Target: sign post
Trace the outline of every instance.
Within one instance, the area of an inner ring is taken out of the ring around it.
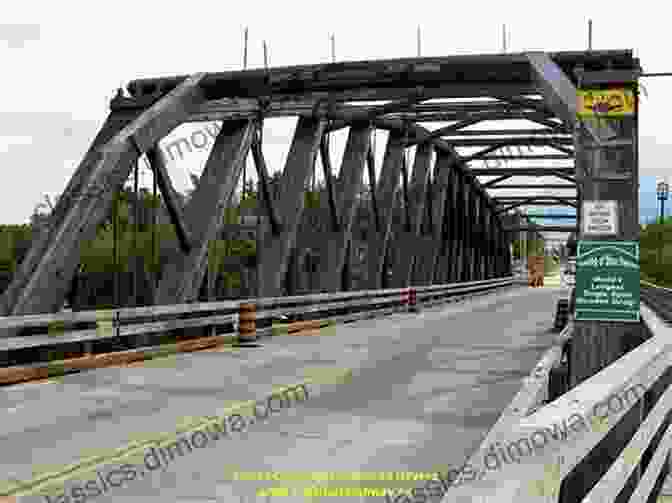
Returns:
[[[639,321],[639,239],[637,125],[638,121],[637,84],[635,74],[631,82],[594,82],[605,77],[598,72],[584,72],[579,78],[579,87],[584,80],[593,81],[594,89],[577,89],[577,120],[575,124],[575,168],[581,218],[577,247],[577,268],[574,294],[575,302],[575,320],[570,357],[571,365],[570,388],[589,378],[622,356],[633,343],[641,337],[641,325]]]

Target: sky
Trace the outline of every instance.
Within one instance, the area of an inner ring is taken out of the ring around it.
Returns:
[[[248,68],[263,67],[262,40],[268,42],[270,67],[327,62],[331,59],[330,33],[335,33],[336,61],[349,61],[417,56],[416,28],[421,26],[422,56],[502,53],[502,24],[507,24],[507,52],[583,50],[587,48],[587,19],[593,19],[593,49],[633,49],[646,72],[672,72],[664,37],[670,31],[666,17],[659,15],[656,2],[641,1],[633,8],[602,9],[599,3],[571,1],[541,6],[538,2],[462,2],[457,10],[450,2],[425,2],[415,10],[407,3],[341,0],[330,4],[287,0],[283,2],[214,2],[182,3],[119,0],[112,3],[62,1],[55,3],[29,0],[5,6],[0,24],[0,55],[4,68],[0,97],[0,165],[4,184],[0,183],[0,223],[25,223],[46,193],[52,197],[62,192],[107,115],[109,100],[132,79],[242,69],[244,26],[249,27]],[[655,217],[658,203],[655,198],[655,179],[669,175],[668,159],[672,158],[672,132],[668,127],[668,93],[672,91],[672,78],[643,79],[644,93],[640,107],[640,212],[642,221]],[[282,169],[296,119],[269,119],[264,130],[264,152],[271,172]],[[209,149],[204,147],[168,163],[168,171],[178,192],[192,188],[188,173],[200,174]],[[206,123],[179,126],[161,144],[205,130]],[[333,165],[339,167],[348,131],[333,135]],[[379,171],[387,134],[379,131],[376,138],[377,167]],[[143,167],[140,184],[151,188],[151,175]],[[515,178],[512,183],[535,183],[535,179]],[[550,177],[536,182],[563,183]],[[567,213],[570,208],[559,208],[554,212]],[[501,124],[489,123],[487,127],[502,128]],[[248,174],[254,172],[250,159]]]

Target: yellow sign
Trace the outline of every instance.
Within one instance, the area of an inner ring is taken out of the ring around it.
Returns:
[[[632,90],[626,89],[608,89],[606,90],[578,90],[577,95],[577,115],[580,117],[620,117],[633,115],[635,110],[635,98]]]

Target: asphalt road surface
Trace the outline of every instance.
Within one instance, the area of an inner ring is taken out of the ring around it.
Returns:
[[[337,481],[235,481],[235,472],[435,472],[462,465],[489,430],[552,341],[551,329],[557,300],[565,293],[560,288],[520,288],[428,309],[419,314],[401,314],[324,329],[315,336],[279,336],[260,340],[263,347],[212,351],[180,355],[128,368],[109,368],[64,377],[45,384],[28,384],[0,390],[0,475],[0,493],[19,481],[42,480],[24,486],[24,492],[46,496],[22,497],[17,501],[90,502],[133,502],[228,503],[308,501],[301,486],[420,487],[424,482]],[[153,458],[146,443],[110,462],[114,449],[176,431],[184,417],[229,416],[246,400],[265,400],[276,387],[301,383],[307,377],[313,380],[306,385],[307,397],[276,401],[266,419],[228,421],[230,431],[215,441],[213,429],[176,450],[154,450]],[[257,492],[268,487],[290,488],[289,496],[265,496]],[[347,501],[384,501],[383,497],[335,497]]]

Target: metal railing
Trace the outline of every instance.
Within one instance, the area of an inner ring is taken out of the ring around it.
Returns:
[[[392,289],[316,294],[288,297],[243,299],[232,301],[156,306],[6,317],[0,317],[0,353],[22,349],[65,344],[91,343],[124,338],[131,336],[158,334],[179,330],[199,328],[233,335],[237,333],[234,326],[241,304],[252,303],[256,305],[257,321],[272,321],[281,316],[287,316],[310,320],[328,317],[332,322],[342,322],[398,310],[404,305],[403,295],[408,289]],[[419,303],[426,305],[483,293],[513,285],[513,278],[509,276],[489,280],[420,287],[414,287]],[[258,335],[266,335],[272,332],[272,325],[258,329]],[[25,335],[26,330],[34,332],[30,335]]]

